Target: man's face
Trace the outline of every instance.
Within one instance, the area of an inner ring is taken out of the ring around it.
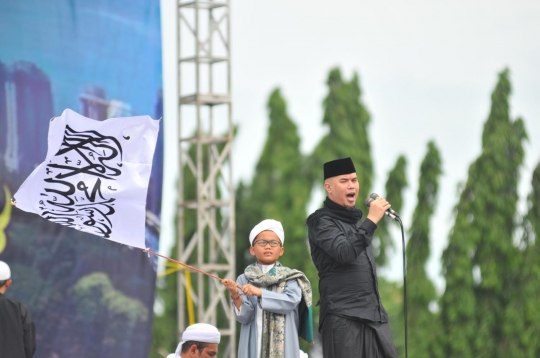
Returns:
[[[330,178],[325,181],[325,189],[327,190],[329,198],[336,203],[343,206],[350,207],[354,206],[356,201],[359,189],[359,184],[356,173],[352,173],[350,174],[342,175]]]
[[[218,344],[208,344],[202,351],[198,351],[199,353],[200,354],[196,357],[205,358],[213,358],[217,357],[218,349]]]
[[[263,231],[256,236],[255,240],[254,238],[253,244],[250,248],[250,253],[257,258],[259,263],[265,265],[269,265],[275,263],[278,259],[284,253],[284,249],[280,240],[276,233],[272,231]],[[266,245],[263,246],[259,245],[262,241],[266,241]]]
[[[196,345],[195,344],[190,347],[187,352],[181,354],[181,357],[192,358],[213,358],[217,357],[218,349],[218,344],[211,343],[207,343],[203,349],[202,350],[198,350]]]

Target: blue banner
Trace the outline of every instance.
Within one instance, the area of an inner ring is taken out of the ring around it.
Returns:
[[[36,325],[37,348],[35,357],[50,358],[73,357],[128,358],[147,357],[150,348],[156,271],[156,260],[135,249],[50,222],[36,215],[26,213],[10,206],[11,196],[36,166],[43,161],[47,152],[47,134],[50,119],[61,114],[65,108],[70,108],[87,117],[99,120],[114,117],[149,115],[156,119],[162,117],[162,80],[160,14],[159,0],[123,0],[65,1],[0,0],[0,259],[11,265],[13,284],[5,295],[28,305]],[[160,130],[147,197],[146,246],[157,252],[160,221],[163,150],[162,130]]]

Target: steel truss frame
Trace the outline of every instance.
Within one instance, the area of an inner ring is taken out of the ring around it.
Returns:
[[[230,0],[206,1],[195,0],[187,1],[177,0],[178,80],[178,128],[179,147],[178,214],[177,228],[178,236],[178,260],[190,264],[220,277],[235,278],[235,231],[234,188],[232,176],[232,149],[234,130],[232,119],[230,45]],[[196,322],[204,322],[216,325],[222,334],[219,356],[236,357],[236,323],[228,292],[219,281],[198,273],[194,275],[191,283],[187,282],[183,274],[178,273],[178,323],[179,335],[188,325],[186,299],[186,292],[191,295],[195,306]],[[191,220],[196,220],[196,228],[191,232],[186,231],[186,225],[193,224]],[[196,188],[189,184],[194,180]]]

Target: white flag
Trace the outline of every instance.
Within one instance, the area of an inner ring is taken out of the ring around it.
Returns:
[[[60,117],[53,118],[50,123],[48,138],[48,151],[45,161],[38,166],[24,182],[14,196],[17,207],[25,211],[35,213],[53,222],[124,244],[145,249],[145,217],[146,199],[151,169],[159,128],[159,120],[154,120],[147,116],[115,118],[99,121],[87,118],[67,108]]]

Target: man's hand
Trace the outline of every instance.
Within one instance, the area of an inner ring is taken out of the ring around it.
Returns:
[[[248,296],[252,296],[261,297],[262,295],[262,290],[250,284],[247,284],[243,286],[242,285],[241,289],[244,294]]]
[[[391,207],[390,203],[384,199],[379,197],[370,203],[369,212],[367,218],[369,219],[376,224],[377,224],[384,215],[386,211],[387,210]]]

